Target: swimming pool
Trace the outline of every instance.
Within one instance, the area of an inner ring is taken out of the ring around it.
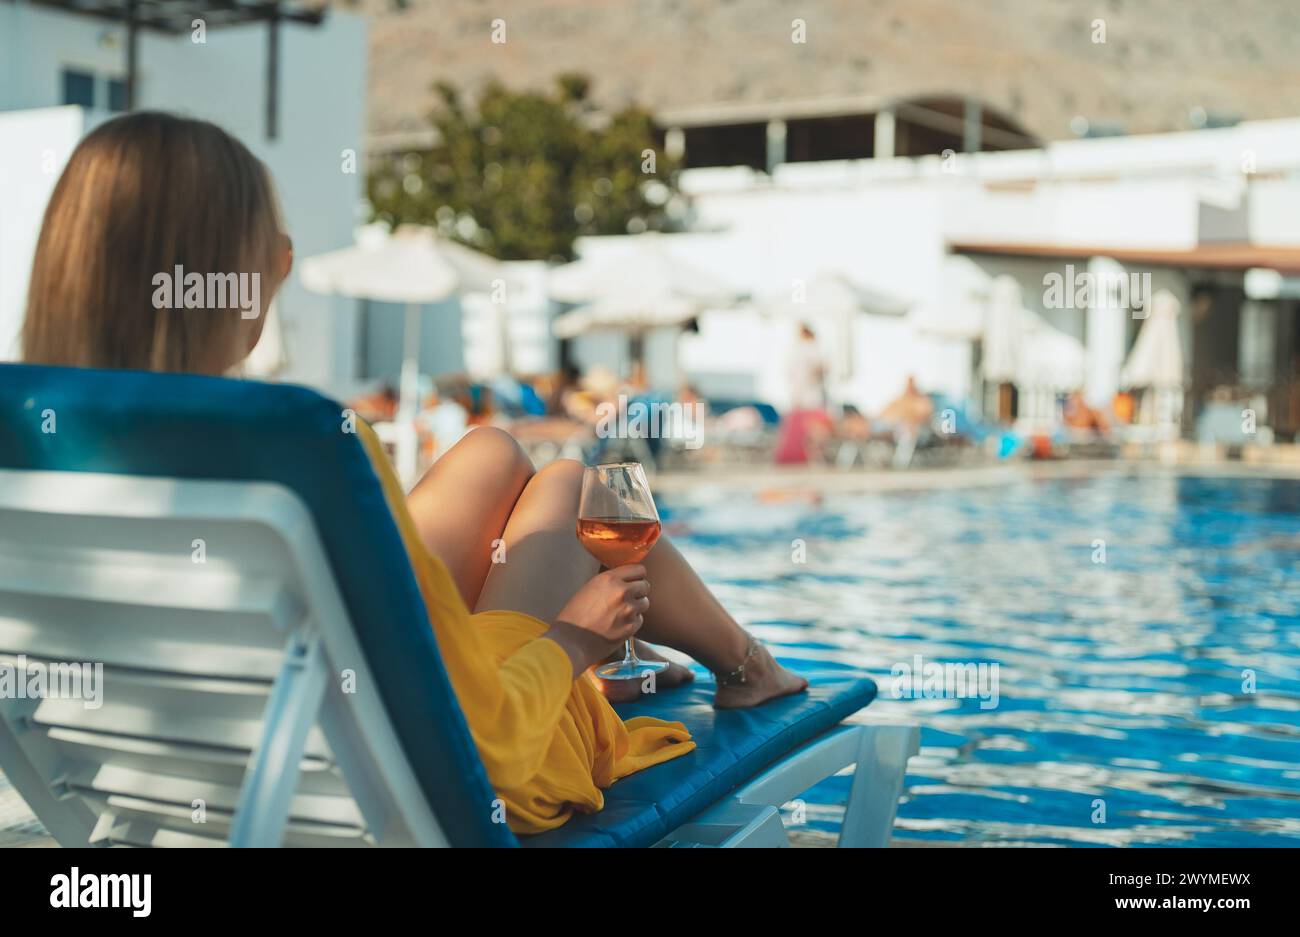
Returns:
[[[766,500],[720,486],[664,497],[665,525],[727,606],[782,654],[866,669],[877,679],[882,697],[866,711],[871,719],[921,723],[922,751],[911,763],[894,839],[899,845],[1300,845],[1300,481],[1119,472],[1089,478],[1030,480],[967,489],[824,495],[814,500]],[[919,653],[927,663],[997,664],[997,706],[982,708],[978,697],[893,699],[895,665],[912,665]],[[835,830],[849,779],[838,776],[812,790],[786,817],[804,821],[812,832]]]

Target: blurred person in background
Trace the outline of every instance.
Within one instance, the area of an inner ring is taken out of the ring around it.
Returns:
[[[789,386],[791,411],[824,409],[826,404],[825,382],[826,370],[825,360],[817,344],[815,333],[806,323],[800,326],[799,337],[792,349],[786,363],[786,373]]]
[[[1110,421],[1105,413],[1088,405],[1082,393],[1076,389],[1067,397],[1063,409],[1063,421],[1069,429],[1091,431],[1101,436],[1110,430]]]
[[[880,423],[893,428],[896,435],[900,433],[916,436],[930,423],[934,410],[934,406],[930,396],[920,391],[914,376],[908,375],[903,392],[886,406],[880,414]]]
[[[1136,413],[1136,398],[1131,392],[1121,391],[1116,393],[1112,403],[1112,409],[1118,423],[1130,425],[1133,421]]]
[[[832,426],[826,407],[825,379],[827,370],[824,358],[817,344],[815,334],[806,323],[800,326],[798,339],[792,348],[786,363],[786,375],[789,391],[790,410],[782,421],[776,444],[775,461],[779,464],[806,464],[810,461],[820,461],[820,442],[829,436]]]
[[[908,466],[918,443],[929,430],[934,411],[933,399],[920,390],[913,375],[909,375],[902,393],[887,405],[882,411],[878,421],[878,429],[892,434],[895,443],[894,466],[900,468]]]
[[[547,416],[559,416],[567,414],[567,407],[566,402],[569,395],[580,391],[581,370],[573,362],[566,362],[550,380],[550,390],[546,396]]]

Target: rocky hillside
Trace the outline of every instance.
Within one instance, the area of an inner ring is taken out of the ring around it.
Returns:
[[[516,86],[546,85],[557,71],[582,70],[594,77],[596,99],[609,105],[634,98],[656,109],[730,102],[789,101],[827,96],[974,93],[1014,117],[1032,133],[1047,139],[1068,138],[1076,115],[1135,133],[1187,129],[1196,106],[1216,116],[1261,117],[1300,116],[1300,0],[333,0],[340,7],[367,12],[371,16],[370,125],[373,134],[418,129],[431,104],[430,84],[440,78],[471,86],[494,74]],[[491,42],[492,22],[500,17],[506,24],[506,43]],[[806,44],[791,42],[792,20],[806,22]],[[1104,20],[1105,42],[1100,42],[1095,20]]]

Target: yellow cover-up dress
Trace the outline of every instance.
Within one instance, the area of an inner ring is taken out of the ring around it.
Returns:
[[[515,833],[535,833],[559,827],[575,812],[596,812],[603,807],[603,790],[619,778],[690,752],[695,746],[684,724],[640,716],[624,722],[585,675],[574,680],[570,658],[556,642],[542,637],[550,625],[526,613],[504,610],[471,614],[446,566],[424,546],[408,511],[403,490],[378,439],[368,425],[358,423],[359,435],[382,486],[387,504],[397,524],[426,604],[440,653],[490,781],[506,807],[508,824]]]

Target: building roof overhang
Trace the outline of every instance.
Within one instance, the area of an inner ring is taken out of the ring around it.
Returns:
[[[269,2],[265,0],[25,0],[31,5],[123,24],[133,22],[138,28],[175,35],[191,32],[194,19],[203,19],[206,29],[260,22],[284,21],[315,25],[323,21],[325,14],[324,3],[284,2]]]
[[[1139,247],[1122,247],[1098,244],[1054,244],[959,240],[948,242],[949,251],[954,254],[1066,260],[1085,260],[1091,257],[1107,257],[1126,265],[1214,270],[1243,271],[1255,268],[1271,269],[1289,275],[1300,274],[1300,246],[1280,245],[1260,245],[1243,242],[1208,243],[1182,249]]]
[[[265,117],[267,139],[276,139],[279,129],[280,27],[287,22],[311,26],[320,25],[326,15],[322,0],[175,0],[26,0],[30,5],[124,25],[126,32],[126,110],[135,110],[138,93],[138,36],[143,30],[178,36],[192,33],[196,19],[202,21],[204,29],[259,23],[266,23],[268,43],[266,60]]]

